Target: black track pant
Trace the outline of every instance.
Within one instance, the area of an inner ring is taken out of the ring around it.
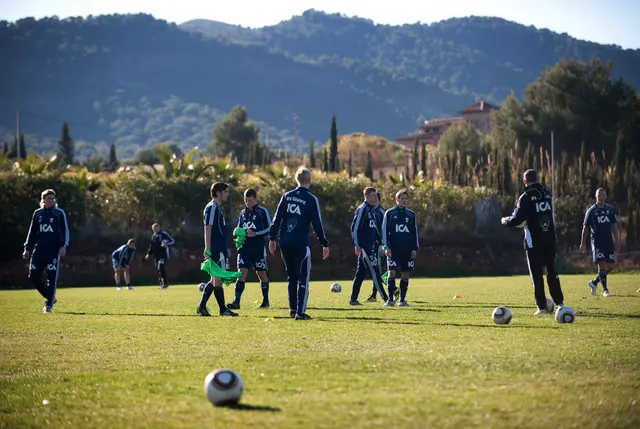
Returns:
[[[563,304],[564,298],[555,264],[556,256],[555,243],[541,243],[532,248],[526,250],[526,255],[531,279],[534,289],[534,293],[536,304],[539,309],[546,309],[546,300],[543,275],[546,267],[547,277],[547,282],[550,294],[555,304],[558,305]]]

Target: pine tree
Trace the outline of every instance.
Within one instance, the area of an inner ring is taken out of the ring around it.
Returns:
[[[352,153],[353,152],[349,151],[348,164],[347,168],[348,176],[351,177],[353,176],[353,166]]]
[[[3,150],[3,155],[8,155],[9,151],[8,143],[5,140]]]
[[[614,157],[615,163],[614,168],[615,176],[614,174],[613,194],[615,200],[622,201],[624,193],[624,176],[626,164],[625,157],[625,148],[624,135],[622,130],[620,130],[617,135],[615,153]]]
[[[366,160],[364,175],[373,181],[373,166],[372,155],[370,151],[367,151],[367,155]]]
[[[323,150],[323,171],[325,172],[329,172],[329,166],[327,149],[325,147]]]
[[[17,135],[14,135],[13,141],[10,149],[8,153],[8,158],[12,159],[16,157],[17,156],[18,146],[18,139]]]
[[[26,159],[27,154],[25,141],[24,134],[21,133],[19,137],[19,146],[20,150],[19,152],[20,156],[22,159]]]
[[[309,143],[309,162],[310,168],[316,168],[316,161],[315,144],[313,140],[309,140],[308,145]]]
[[[58,161],[60,165],[64,166],[68,165],[73,164],[74,160],[74,143],[69,133],[68,122],[64,121],[62,127],[61,137],[58,143]]]
[[[330,133],[330,144],[329,165],[329,169],[333,172],[337,171],[338,142],[338,134],[335,113],[332,117]]]
[[[424,175],[427,176],[427,157],[426,144],[424,141],[421,145],[421,171],[422,169]]]
[[[511,195],[512,187],[512,183],[510,163],[509,156],[505,154],[504,158],[503,163],[502,189],[503,195]]]
[[[109,149],[109,153],[108,168],[110,171],[114,171],[118,169],[119,165],[119,162],[117,158],[116,149],[115,143],[111,143]]]

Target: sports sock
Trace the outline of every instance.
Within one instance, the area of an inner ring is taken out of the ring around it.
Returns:
[[[388,283],[388,299],[393,301],[394,299],[394,294],[397,288],[396,289],[395,282],[395,277],[388,276],[390,277],[387,279]]]
[[[599,277],[602,283],[603,290],[608,290],[607,285],[607,272],[604,270],[603,270],[599,272]]]
[[[596,285],[598,285],[600,282],[600,278],[599,273],[593,280],[592,278],[592,282]]]
[[[200,308],[205,308],[208,301],[210,297],[213,292],[213,284],[209,281],[205,286],[203,291],[201,300],[200,304]]]
[[[221,314],[228,310],[227,309],[225,302],[224,290],[223,290],[222,286],[214,286],[213,289],[214,296],[218,304],[220,311]]]
[[[357,301],[361,288],[361,287],[363,280],[358,277],[355,277],[353,281],[351,297],[350,296],[350,301]]]
[[[237,280],[235,286],[235,299],[234,301],[236,304],[240,304],[241,297],[243,292],[245,288],[245,282],[243,281]]]
[[[263,298],[263,302],[269,302],[269,283],[268,281],[266,282],[261,282],[261,290]]]
[[[407,278],[402,278],[400,282],[400,301],[405,301],[406,296],[408,289],[409,283],[409,279]]]

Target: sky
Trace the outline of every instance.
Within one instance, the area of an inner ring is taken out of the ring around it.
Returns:
[[[396,25],[419,22],[430,23],[453,17],[478,16],[494,16],[524,24],[568,34],[579,39],[640,50],[640,0],[445,0],[395,0],[391,1],[355,0],[243,0],[236,2],[228,0],[178,0],[0,0],[0,19],[11,21],[26,17],[38,18],[55,15],[60,18],[118,13],[147,13],[164,20],[179,23],[192,19],[209,19],[252,28],[276,24],[310,9],[371,19],[376,23]]]

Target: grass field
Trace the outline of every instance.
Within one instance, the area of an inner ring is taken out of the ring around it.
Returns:
[[[284,284],[271,285],[272,309],[254,309],[260,293],[257,283],[248,283],[240,318],[203,318],[193,315],[200,296],[196,286],[174,286],[164,292],[148,286],[118,293],[114,288],[61,289],[53,314],[41,314],[42,302],[36,291],[0,291],[0,427],[149,428],[383,428],[554,427],[599,428],[640,427],[640,292],[640,276],[610,275],[611,298],[590,297],[585,276],[562,276],[566,301],[577,313],[575,324],[561,326],[550,316],[535,316],[529,277],[412,280],[409,293],[410,308],[388,308],[371,302],[357,309],[346,306],[351,283],[344,280],[342,294],[330,294],[328,283],[312,282],[308,313],[315,319],[297,322],[289,318]],[[212,407],[203,396],[202,381],[211,370],[223,367],[235,369],[246,384],[241,408],[233,409]],[[510,326],[497,326],[491,320],[491,311],[498,304],[510,306],[514,316]],[[361,299],[365,299],[371,283],[366,282]],[[227,288],[227,299],[232,299],[232,288]],[[213,297],[208,308],[215,312]]]

